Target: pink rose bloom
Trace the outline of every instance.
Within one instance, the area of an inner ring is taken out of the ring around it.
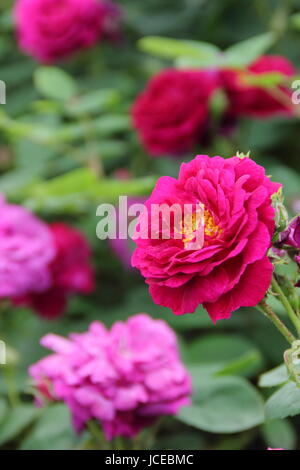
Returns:
[[[263,118],[270,117],[277,114],[292,114],[292,109],[291,90],[283,86],[273,89],[268,90],[262,87],[246,84],[247,76],[271,73],[279,73],[288,78],[296,75],[296,70],[292,64],[284,57],[280,56],[266,55],[259,58],[245,71],[239,71],[227,69],[221,71],[221,77],[225,91],[231,104],[227,114],[234,116],[243,115],[258,118]],[[277,98],[276,91],[282,94],[281,99]]]
[[[200,226],[185,227],[181,237],[165,239],[161,235],[156,239],[136,237],[137,247],[132,258],[132,265],[140,270],[150,288],[150,293],[155,303],[170,308],[177,315],[193,312],[201,304],[206,308],[213,321],[229,318],[232,312],[243,306],[255,306],[262,300],[271,282],[273,267],[267,256],[275,226],[275,212],[271,203],[271,196],[279,189],[280,184],[271,182],[264,169],[249,158],[236,157],[225,159],[218,156],[211,158],[205,155],[199,155],[192,161],[182,164],[178,179],[167,177],[160,178],[150,198],[146,204],[149,216],[152,204],[165,204],[170,207],[174,204],[189,204],[196,208],[202,206],[204,211],[202,232],[204,235],[203,246],[198,249],[190,249],[189,242],[196,234]],[[137,230],[144,221],[142,215]]]
[[[179,155],[192,149],[194,145],[200,142],[208,127],[209,113],[209,102],[212,95],[218,86],[218,72],[208,70],[204,71],[167,69],[163,71],[150,80],[145,91],[139,95],[132,109],[132,117],[134,125],[146,149],[154,156],[165,154]]]
[[[55,248],[50,231],[45,223],[40,220],[23,207],[6,203],[3,197],[0,202],[0,297],[3,298],[26,294],[28,291],[39,292],[49,287],[51,281],[48,266],[55,256]]]
[[[106,37],[113,37],[118,34],[120,18],[119,8],[108,0],[17,0],[15,10],[15,19],[19,44],[21,49],[42,63],[52,63],[70,55],[78,50],[90,47]]]
[[[55,318],[61,315],[66,308],[68,297],[72,294],[77,293],[88,294],[94,289],[94,276],[91,264],[91,253],[89,245],[82,233],[64,223],[51,223],[49,227],[52,238],[52,243],[55,245],[56,255],[49,265],[50,281],[47,288],[37,293],[33,291],[14,299],[15,305],[25,305],[31,307],[40,315],[49,319]]]
[[[188,404],[191,393],[191,380],[180,359],[175,334],[164,321],[151,319],[147,314],[138,314],[128,319],[126,323],[116,322],[109,332],[100,322],[93,322],[86,333],[72,334],[68,340],[50,333],[41,340],[42,345],[55,352],[29,368],[29,372],[40,394],[46,399],[64,401],[71,410],[74,426],[77,432],[81,431],[89,420],[94,419],[100,422],[108,440],[116,436],[132,437],[145,427],[151,424],[160,416],[174,414],[183,406]]]

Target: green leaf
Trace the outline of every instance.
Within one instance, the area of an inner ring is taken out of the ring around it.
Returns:
[[[32,187],[32,196],[52,196],[56,197],[79,193],[84,193],[87,197],[98,198],[106,198],[109,200],[116,199],[121,195],[129,195],[133,196],[146,194],[152,190],[155,184],[155,178],[150,176],[128,180],[106,179],[98,179],[97,175],[89,168],[79,168],[45,182],[39,183]]]
[[[237,359],[228,363],[217,372],[215,376],[236,375],[252,376],[262,367],[262,356],[259,350],[254,349],[242,355]]]
[[[20,371],[19,374],[14,377],[14,384],[15,390],[21,393],[28,389],[28,373],[24,371]],[[7,393],[7,379],[3,377],[3,374],[0,374],[0,393],[4,395]],[[4,414],[3,418],[5,419],[6,417]],[[1,422],[1,415],[0,417],[0,424]]]
[[[238,359],[233,361],[226,362],[225,365],[220,362],[209,363],[211,362],[188,365],[188,369],[193,379],[193,390],[201,392],[203,382],[210,378],[215,378],[223,376],[230,376],[237,375],[250,376],[254,374],[261,362],[261,356],[257,357],[257,351],[251,351],[245,354]],[[184,344],[184,361],[186,362],[188,356],[186,348]]]
[[[300,13],[296,13],[292,15],[291,14],[290,20],[292,27],[296,30],[300,31]]]
[[[262,387],[274,387],[283,384],[289,380],[287,369],[284,363],[281,365],[261,375],[259,379],[259,386]]]
[[[107,114],[92,120],[87,123],[85,122],[81,123],[61,125],[55,128],[44,125],[39,125],[35,123],[29,123],[11,119],[4,113],[0,111],[0,128],[4,130],[14,138],[24,137],[40,144],[57,146],[57,145],[71,142],[75,142],[81,139],[101,136],[102,137],[107,137],[117,133],[121,133],[130,130],[130,119],[128,115],[112,114]]]
[[[278,390],[267,400],[266,405],[266,415],[267,419],[281,419],[285,418],[289,416],[294,416],[300,414],[300,390],[294,382],[290,382],[282,386],[279,390]]]
[[[91,169],[87,168],[80,168],[69,172],[65,174],[47,181],[34,185],[32,189],[32,194],[38,196],[54,196],[58,197],[74,193],[81,193],[89,189],[90,185],[94,185],[99,183],[98,179],[96,175]]]
[[[87,136],[90,138],[99,136],[104,137],[111,136],[111,135],[129,130],[130,126],[130,118],[126,115],[106,114],[87,123],[70,124],[63,126],[58,130],[52,132],[50,138],[46,135],[45,143],[66,143],[76,141]]]
[[[1,11],[0,21],[0,25],[1,31],[13,31],[14,27],[14,22],[12,12],[10,8],[8,11]]]
[[[89,188],[89,194],[95,198],[99,198],[103,200],[113,201],[117,200],[119,196],[123,195],[134,196],[139,196],[148,195],[153,189],[155,185],[156,178],[150,176],[148,177],[144,177],[128,180],[106,179],[96,186]]]
[[[272,176],[272,180],[283,183],[285,196],[294,197],[299,194],[300,180],[299,173],[293,169],[285,165],[272,165],[268,168],[269,172]],[[280,128],[276,128],[276,134],[279,134]],[[270,134],[273,136],[273,142],[274,140],[274,134]],[[284,137],[281,135],[281,140]]]
[[[48,163],[54,156],[54,152],[52,148],[46,147],[35,143],[29,140],[23,139],[15,141],[14,150],[15,161],[17,166],[19,170],[24,169],[29,170],[35,174],[41,173],[40,172]]]
[[[111,89],[100,89],[81,96],[79,97],[75,97],[70,101],[66,104],[66,110],[67,114],[75,117],[89,113],[88,114],[100,113],[111,109],[117,106],[120,102],[120,94],[117,90]]]
[[[8,415],[1,424],[0,429],[0,445],[13,439],[19,434],[28,426],[33,422],[37,415],[38,411],[31,405],[21,405],[16,407],[9,411]]]
[[[156,178],[151,176],[138,178],[129,180],[105,179],[98,179],[97,175],[89,168],[79,168],[53,179],[47,181],[34,183],[26,191],[26,198],[25,205],[33,211],[45,211],[56,215],[59,213],[63,214],[68,212],[76,214],[88,211],[91,203],[98,204],[101,202],[110,203],[117,203],[119,196],[123,195],[132,196],[146,196],[152,191],[155,184]]]
[[[288,420],[271,420],[263,424],[262,428],[262,432],[267,445],[273,448],[282,448],[288,450],[293,450],[296,444],[297,438],[294,428]]]
[[[194,394],[196,395],[201,392],[203,388],[203,384],[207,382],[210,379],[214,379],[216,375],[220,369],[220,364],[216,363],[207,364],[191,365],[188,366],[188,371],[192,377],[193,389]]]
[[[75,441],[75,438],[71,423],[69,410],[65,405],[57,404],[43,410],[41,417],[34,427],[33,431],[30,434],[22,443],[20,448],[23,450],[63,450],[72,448]]]
[[[76,157],[76,161],[81,161],[79,162],[85,163],[89,160],[91,156],[95,158],[99,156],[102,162],[106,160],[115,159],[119,159],[123,158],[128,153],[130,148],[128,142],[120,139],[101,139],[101,140],[93,142],[89,145],[89,144],[84,145],[77,150],[72,152],[72,156]]]
[[[2,399],[0,397],[0,422],[1,424],[3,419],[4,419],[7,407],[6,402]]]
[[[210,67],[217,66],[220,64],[220,57],[219,56],[215,54],[216,55],[207,55],[200,58],[181,56],[175,59],[175,67],[178,68],[182,69],[189,68],[206,68]]]
[[[11,87],[15,86],[19,86],[23,85],[26,81],[31,78],[35,68],[34,63],[27,61],[28,60],[22,61],[17,61],[12,63],[6,66],[1,67],[1,79]]]
[[[248,73],[247,75],[243,76],[243,82],[248,85],[251,86],[255,86],[268,89],[276,87],[284,83],[286,76],[278,72],[270,72],[266,73],[256,74]]]
[[[216,362],[224,364],[229,361],[236,359],[240,356],[256,348],[250,341],[241,336],[237,335],[217,334],[219,333],[203,336],[189,345],[189,361],[193,363],[208,363]],[[221,350],[223,354],[219,354]]]
[[[239,374],[246,375],[250,375],[258,372],[262,365],[262,357],[260,351],[247,339],[242,336],[235,335],[214,334],[203,336],[198,340],[194,341],[189,347],[187,361],[194,364],[213,364],[218,366],[215,372],[219,375],[235,375]]]
[[[258,57],[267,51],[273,44],[275,42],[276,36],[274,33],[268,32],[237,43],[230,47],[224,52],[223,61],[223,66],[232,67],[244,67],[250,64],[255,61]]]
[[[220,50],[215,46],[209,43],[194,41],[173,39],[155,36],[148,36],[138,40],[138,47],[144,52],[157,56],[169,59],[175,59],[182,56],[202,60],[207,59],[215,56]]]
[[[24,198],[24,194],[26,187],[32,185],[36,180],[36,176],[34,172],[29,169],[22,169],[8,172],[1,177],[0,182],[0,192],[5,194],[9,197],[13,198],[18,196],[22,199]]]
[[[44,96],[48,98],[55,99],[61,101],[66,101],[72,98],[78,92],[76,83],[74,79],[64,71],[56,67],[40,67],[36,69],[34,75],[34,79],[35,85],[40,93]]]
[[[204,381],[194,397],[192,405],[182,409],[178,415],[178,419],[189,425],[205,431],[216,433],[232,433],[244,431],[260,424],[264,421],[264,409],[262,400],[256,389],[245,380],[239,377],[224,377],[220,378],[208,379]]]

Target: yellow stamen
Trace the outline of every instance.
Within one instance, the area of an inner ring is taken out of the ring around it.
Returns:
[[[199,217],[196,213],[192,213],[188,221],[185,220],[185,224],[181,223],[182,230],[181,233],[186,236],[183,238],[183,242],[185,246],[192,241],[195,237],[195,232],[198,228],[200,220],[199,221]]]
[[[217,225],[216,224],[212,215],[208,210],[204,210],[204,229],[205,235],[209,236],[210,237],[215,237],[222,234],[223,230]]]
[[[223,230],[215,222],[213,216],[210,211],[206,210],[202,204],[199,210],[187,216],[185,216],[184,221],[181,222],[179,233],[185,236],[182,239],[184,245],[186,249],[191,249],[191,244],[193,245],[193,249],[200,249],[204,246],[205,242],[205,237],[215,238],[222,234]],[[201,235],[201,230],[202,232],[202,238]]]

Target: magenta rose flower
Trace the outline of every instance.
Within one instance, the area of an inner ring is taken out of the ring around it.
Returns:
[[[67,305],[68,297],[72,294],[78,293],[87,294],[93,291],[94,285],[94,275],[91,263],[91,251],[87,241],[81,232],[63,223],[53,223],[49,225],[49,231],[52,237],[52,242],[55,247],[55,256],[51,261],[48,266],[50,276],[49,285],[44,289],[39,292],[32,291],[27,293],[14,299],[15,305],[24,305],[33,308],[39,315],[48,319],[52,319],[61,315],[64,311]]]
[[[139,95],[132,109],[132,117],[134,125],[145,147],[151,155],[158,156],[164,154],[181,154],[189,150],[201,140],[207,128],[209,116],[209,102],[212,95],[218,86],[218,73],[214,71],[181,70],[167,69],[151,79],[145,91]]]
[[[57,400],[65,402],[71,411],[75,428],[78,432],[84,429],[87,422],[92,419],[99,421],[108,440],[118,436],[132,437],[145,427],[151,424],[160,416],[175,414],[183,406],[188,404],[191,393],[191,380],[180,359],[175,334],[164,321],[151,319],[147,314],[138,314],[128,319],[126,323],[116,322],[109,332],[100,322],[93,322],[88,331],[81,334],[72,334],[68,340],[50,333],[41,340],[42,345],[53,350],[54,354],[44,358],[30,368],[29,372],[39,393],[39,405],[43,396],[45,400]]]
[[[23,207],[6,203],[2,197],[0,203],[0,297],[2,298],[23,295],[30,291],[37,293],[49,287],[51,280],[50,273],[48,267],[55,255],[55,248],[50,231],[45,223],[40,220]]]
[[[264,169],[249,158],[234,157],[227,159],[200,155],[188,163],[182,164],[178,179],[167,177],[160,178],[150,198],[146,203],[147,215],[140,216],[135,239],[137,247],[132,258],[132,265],[140,270],[149,286],[150,293],[155,303],[170,308],[177,315],[193,312],[201,304],[206,308],[213,321],[230,317],[232,312],[243,306],[255,306],[262,300],[271,282],[273,268],[267,254],[275,228],[275,212],[271,203],[271,196],[279,189],[280,184],[271,182]],[[174,204],[184,205],[189,204],[194,208],[203,207],[203,225],[195,225],[196,218],[190,217],[190,227],[183,223],[182,238],[160,236],[155,239],[149,235],[149,231],[141,237],[138,233],[141,226],[149,215],[153,206],[159,204],[170,206]],[[190,243],[201,228],[203,236],[203,244],[197,248],[190,249]]]
[[[15,19],[19,44],[21,49],[42,63],[52,63],[70,55],[78,50],[92,46],[104,38],[109,37],[113,38],[118,34],[120,18],[120,9],[108,0],[17,0],[15,10]]]
[[[279,73],[288,78],[296,75],[296,70],[292,63],[288,61],[285,57],[280,56],[266,55],[259,58],[244,71],[228,69],[220,71],[221,75],[222,84],[229,100],[229,107],[228,114],[232,116],[240,116],[238,115],[251,116],[257,118],[263,118],[270,117],[277,114],[290,114],[294,111],[292,109],[291,90],[286,86],[274,87],[268,89],[253,85],[247,84],[247,78],[256,75],[270,73]]]

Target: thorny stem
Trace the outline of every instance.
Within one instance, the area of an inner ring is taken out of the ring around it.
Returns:
[[[288,329],[285,325],[279,318],[265,300],[262,300],[259,305],[258,303],[257,309],[260,311],[274,324],[279,331],[291,345],[296,339],[294,336]]]
[[[285,308],[292,322],[297,330],[299,336],[300,334],[300,320],[291,305],[277,281],[273,275],[272,284],[272,288],[277,295],[280,301]]]

